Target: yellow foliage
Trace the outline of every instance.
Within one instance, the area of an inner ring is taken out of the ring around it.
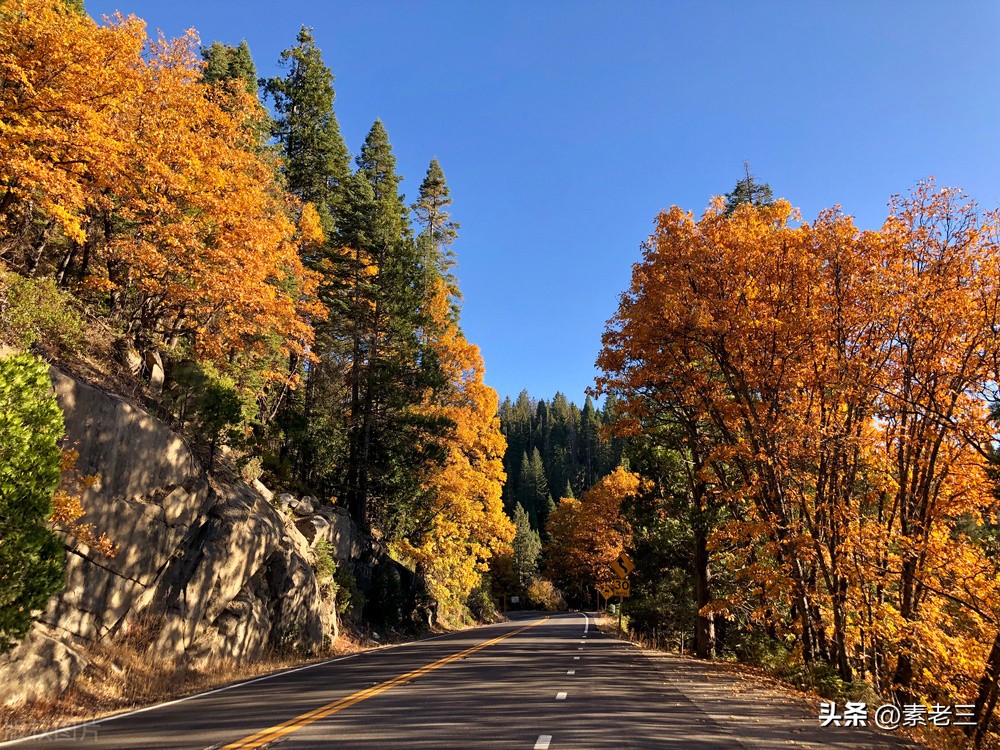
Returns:
[[[986,397],[997,381],[1000,356],[1000,215],[979,211],[958,192],[927,182],[892,203],[892,212],[879,231],[861,231],[839,210],[823,211],[813,223],[802,223],[786,200],[767,206],[743,205],[727,217],[717,201],[698,219],[676,207],[661,213],[619,308],[604,334],[599,391],[618,395],[622,434],[633,434],[651,419],[669,416],[697,424],[706,454],[706,478],[732,519],[715,530],[710,547],[737,576],[737,600],[725,603],[794,633],[817,656],[820,636],[843,677],[872,675],[883,691],[944,702],[971,703],[1000,617],[997,568],[972,533],[975,524],[995,517],[997,506],[988,470],[993,436]]]
[[[79,519],[85,515],[80,496],[81,492],[94,486],[99,480],[98,476],[81,474],[75,466],[80,454],[74,447],[62,450],[61,461],[62,479],[59,487],[53,497],[53,511],[50,520],[52,524],[70,534],[99,554],[109,557],[115,557],[119,550],[103,532],[99,534],[93,524],[79,524]]]
[[[623,501],[639,492],[641,478],[620,466],[584,493],[580,499],[563,498],[549,517],[548,529],[550,540],[545,549],[548,569],[556,579],[575,589],[578,594],[586,595],[588,588],[613,582],[615,575],[609,566],[632,542],[632,527],[622,511]]]
[[[252,354],[263,337],[277,334],[283,353],[305,353],[313,335],[306,317],[320,313],[315,303],[316,277],[302,268],[296,238],[295,201],[278,186],[274,165],[257,149],[257,130],[247,124],[259,120],[263,109],[255,97],[239,87],[216,87],[202,81],[197,39],[192,32],[176,40],[148,39],[142,20],[117,16],[103,27],[84,14],[68,12],[60,0],[10,0],[3,5],[0,44],[0,209],[10,226],[39,213],[57,223],[68,240],[87,247],[84,291],[109,294],[113,314],[139,324],[150,336],[189,336],[199,357],[224,363],[232,352]],[[317,242],[314,210],[301,209],[300,243]]]
[[[508,550],[515,529],[502,509],[502,489],[505,476],[502,463],[506,442],[500,430],[497,393],[483,382],[484,366],[478,347],[468,342],[455,323],[449,318],[448,291],[443,281],[437,278],[431,297],[431,317],[435,325],[429,333],[429,342],[438,357],[449,386],[436,392],[428,392],[423,408],[426,415],[446,418],[453,426],[443,441],[445,460],[424,479],[424,489],[430,498],[433,516],[432,528],[420,540],[403,543],[400,548],[406,555],[422,564],[431,595],[445,608],[459,607],[479,583],[493,556]]]

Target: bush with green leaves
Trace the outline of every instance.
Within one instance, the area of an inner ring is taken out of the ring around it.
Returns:
[[[185,430],[195,436],[200,444],[208,448],[210,459],[214,459],[216,449],[221,446],[238,444],[243,438],[256,411],[256,402],[240,389],[231,376],[221,373],[212,364],[189,360],[179,361],[171,370],[169,384],[165,394],[165,404],[176,416]]]
[[[29,278],[0,268],[0,334],[6,342],[22,349],[29,349],[39,342],[60,351],[77,351],[82,347],[84,339],[84,325],[82,316],[74,305],[73,296],[59,288],[52,278]]]
[[[359,612],[363,609],[366,600],[364,594],[359,590],[356,578],[348,565],[337,564],[334,574],[334,582],[337,587],[336,593],[337,597],[337,609],[339,614],[344,615],[352,608]]]
[[[64,432],[64,419],[51,388],[47,366],[32,355],[20,354],[0,359],[0,653],[7,651],[23,638],[48,599],[62,588],[64,577],[64,549],[60,540],[46,524],[52,512],[52,497],[60,479],[61,453],[59,444]]]
[[[472,617],[479,622],[496,622],[499,618],[499,613],[497,609],[496,602],[492,594],[492,585],[489,574],[485,574],[478,585],[471,591],[467,599],[467,606]]]
[[[333,546],[327,539],[320,539],[315,544],[313,548],[314,561],[313,566],[316,574],[317,580],[321,583],[333,580],[337,569],[337,565],[333,555]]]

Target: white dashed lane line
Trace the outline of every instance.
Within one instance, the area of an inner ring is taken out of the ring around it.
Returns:
[[[537,740],[534,746],[534,750],[548,750],[552,739],[552,735],[540,735]],[[589,628],[589,618],[585,613],[581,613],[585,620],[583,633],[578,650],[583,650],[583,645]],[[566,700],[567,696],[567,692],[558,692],[556,695],[556,700]],[[567,670],[567,675],[575,675],[575,669]],[[574,656],[573,660],[579,660],[581,656]]]

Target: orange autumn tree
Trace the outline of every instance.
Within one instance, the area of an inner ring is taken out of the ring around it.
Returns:
[[[584,493],[579,500],[564,497],[551,514],[547,528],[550,538],[545,547],[546,567],[558,584],[579,595],[586,596],[594,586],[612,583],[616,577],[610,566],[624,550],[632,545],[632,527],[622,508],[622,502],[639,492],[640,477],[620,466],[600,480]]]
[[[108,309],[116,326],[139,345],[161,347],[188,340],[196,357],[241,372],[249,363],[270,378],[287,377],[270,363],[292,353],[303,353],[313,335],[306,319],[320,312],[311,302],[316,282],[299,261],[295,224],[301,208],[279,187],[274,166],[259,150],[259,130],[252,126],[263,111],[255,96],[238,87],[214,86],[204,81],[194,33],[173,41],[148,41],[142,21],[118,17],[104,27],[57,1],[23,0],[4,3],[0,31],[0,109],[4,113],[0,155],[0,217],[7,229],[2,258],[21,273],[48,273]]]
[[[767,206],[743,205],[727,216],[719,200],[698,221],[676,207],[662,214],[604,338],[599,389],[620,398],[620,433],[656,435],[656,427],[696,425],[705,454],[699,473],[730,520],[715,529],[711,544],[734,568],[735,588],[711,608],[723,614],[740,610],[793,637],[804,661],[831,663],[844,681],[864,678],[904,699],[970,700],[995,631],[997,603],[988,582],[992,565],[977,537],[977,527],[996,513],[987,471],[993,432],[986,403],[996,372],[998,317],[997,216],[980,212],[957,192],[928,182],[893,203],[891,215],[879,231],[861,231],[837,210],[824,212],[812,223],[801,223],[786,201]]]
[[[428,392],[421,410],[425,417],[450,424],[444,435],[435,439],[443,458],[429,472],[422,482],[427,504],[422,514],[427,518],[419,532],[395,545],[398,552],[417,563],[437,607],[439,620],[457,617],[471,592],[479,585],[492,557],[507,551],[514,536],[514,526],[503,511],[502,489],[505,476],[502,463],[505,441],[500,431],[497,392],[483,382],[484,366],[478,347],[466,340],[452,315],[449,289],[440,275],[431,278],[429,344],[438,359],[447,384],[443,389]]]

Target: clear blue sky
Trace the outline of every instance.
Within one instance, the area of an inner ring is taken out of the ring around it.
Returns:
[[[280,51],[292,44],[300,25],[310,25],[336,79],[337,113],[349,147],[356,153],[373,119],[381,116],[393,142],[407,195],[412,198],[432,156],[439,157],[454,196],[453,214],[463,224],[458,245],[466,334],[483,349],[489,382],[505,397],[526,389],[545,398],[560,390],[579,403],[592,378],[604,323],[613,312],[657,211],[674,203],[700,213],[712,195],[729,191],[741,175],[744,158],[758,177],[812,218],[820,208],[839,203],[865,227],[881,224],[888,198],[927,176],[964,188],[986,208],[1000,204],[1000,5],[995,2],[622,2],[316,1],[85,0],[94,18],[116,10],[136,14],[171,37],[196,27],[204,43],[248,41],[261,75],[275,74]]]

